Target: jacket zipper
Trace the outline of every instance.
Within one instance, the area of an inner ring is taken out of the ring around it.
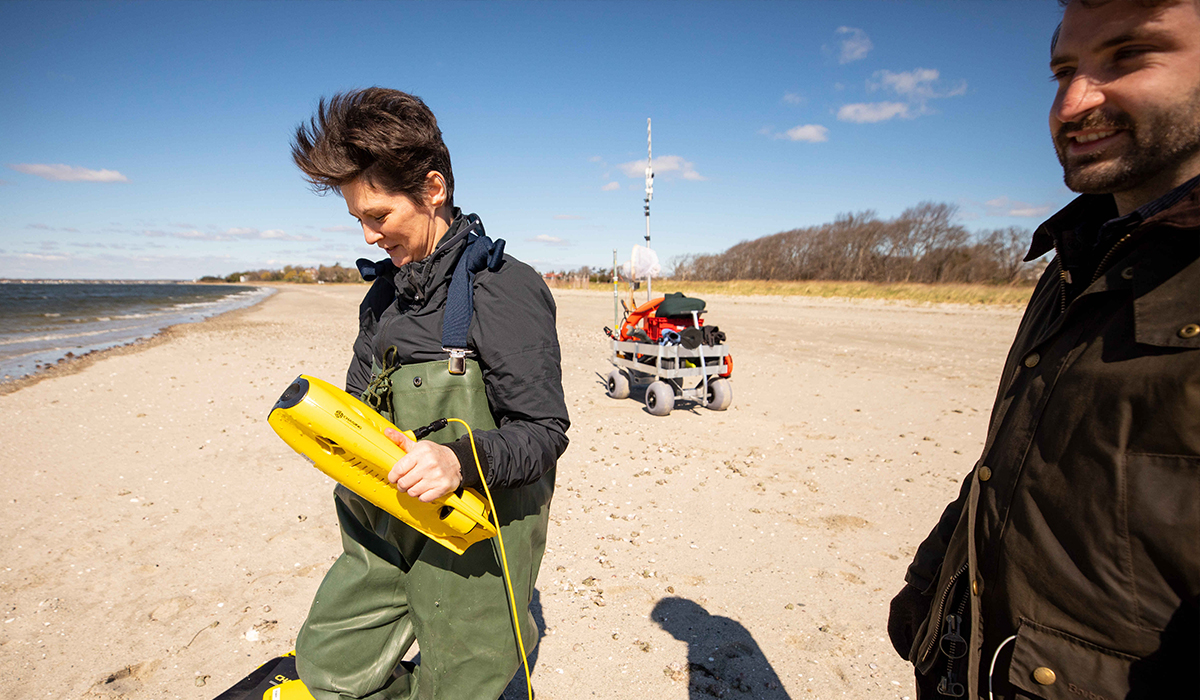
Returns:
[[[1067,291],[1068,275],[1062,257],[1057,248],[1057,244],[1054,246],[1060,270],[1059,272],[1060,284],[1060,316],[1065,313],[1067,302]]]
[[[961,697],[965,694],[963,684],[959,683],[955,671],[955,663],[966,654],[966,650],[961,654],[954,656],[958,651],[958,642],[953,640],[948,641],[948,635],[955,630],[949,624],[951,618],[956,618],[956,624],[961,625],[968,606],[968,596],[965,590],[958,605],[957,615],[947,615],[946,619],[948,630],[940,636],[939,648],[946,657],[946,670],[936,690],[943,695],[953,697]],[[963,644],[969,646],[969,642],[959,636]],[[943,645],[948,642],[950,650]]]
[[[1089,285],[1096,282],[1106,269],[1107,264],[1117,250],[1133,236],[1136,231],[1130,231],[1115,243],[1104,256],[1095,271]],[[1065,313],[1067,302],[1067,293],[1068,273],[1063,263],[1062,258],[1055,243],[1055,250],[1060,270],[1060,314]]]
[[[1102,259],[1095,272],[1091,281],[1093,283],[1099,279],[1106,267],[1106,265],[1116,250],[1129,240],[1134,234],[1134,230],[1126,234],[1113,245]]]
[[[944,589],[938,602],[936,609],[936,614],[931,618],[936,626],[934,633],[930,637],[920,655],[919,662],[923,662],[927,658],[935,643],[939,639],[941,630],[941,623],[946,604],[951,591],[954,589],[957,579],[968,570],[970,564],[964,563],[960,569],[953,575]]]

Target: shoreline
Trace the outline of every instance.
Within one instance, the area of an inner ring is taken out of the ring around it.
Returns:
[[[190,321],[183,321],[163,327],[148,337],[141,337],[106,348],[95,349],[75,355],[72,350],[52,364],[44,364],[30,373],[9,379],[0,379],[0,396],[5,396],[37,384],[47,379],[73,375],[105,358],[140,352],[159,345],[184,332],[184,328],[199,326],[212,321],[251,310],[275,296],[279,292],[272,285],[256,283],[252,285],[239,285],[274,289],[270,293],[248,304]],[[133,281],[129,284],[158,283],[158,282]],[[86,282],[106,284],[111,282],[89,280]],[[53,284],[59,281],[49,282],[35,282]],[[24,283],[20,280],[9,282]],[[70,280],[66,282],[76,282],[79,280]]]

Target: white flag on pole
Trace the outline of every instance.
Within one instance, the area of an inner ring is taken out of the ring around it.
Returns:
[[[639,245],[634,245],[632,250],[630,262],[632,275],[634,279],[641,279],[658,276],[661,272],[661,266],[656,252],[649,248]]]

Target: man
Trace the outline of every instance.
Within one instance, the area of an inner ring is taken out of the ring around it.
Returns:
[[[1052,45],[1050,66],[1058,87],[1050,115],[1051,133],[1068,187],[1083,194],[1036,230],[1027,261],[1054,250],[1057,254],[1035,289],[1003,371],[983,454],[908,568],[905,587],[892,602],[888,631],[898,652],[916,665],[918,697],[1089,698],[1196,697],[1200,687],[1200,343],[1200,1],[1070,0]]]

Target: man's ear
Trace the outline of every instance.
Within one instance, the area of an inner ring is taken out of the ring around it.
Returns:
[[[439,171],[431,170],[426,174],[426,203],[436,209],[446,204],[448,197],[446,182],[444,177]]]

